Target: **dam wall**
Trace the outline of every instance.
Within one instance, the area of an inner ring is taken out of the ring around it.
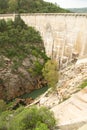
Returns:
[[[63,13],[43,13],[36,13],[34,14],[21,14],[20,13],[21,17],[28,26],[32,26],[33,27],[39,31],[43,39],[46,52],[48,56],[52,58],[57,60],[60,59],[61,61],[61,62],[67,59],[67,61],[69,61],[73,58],[77,56],[78,58],[87,56],[87,14],[67,13],[63,14]],[[10,19],[14,20],[15,16],[15,14],[1,14],[0,17],[0,19],[4,18],[6,20]]]

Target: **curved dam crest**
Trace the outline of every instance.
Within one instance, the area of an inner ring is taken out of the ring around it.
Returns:
[[[39,31],[40,31],[41,35],[43,39],[46,52],[48,56],[54,59],[58,60],[59,58],[62,59],[67,58],[68,61],[72,60],[73,54],[77,54],[79,57],[80,58],[86,56],[87,56],[87,14],[67,13],[63,14],[63,13],[43,13],[36,13],[34,14],[21,14],[21,17],[28,26],[36,27],[35,28]],[[1,14],[0,17],[0,19],[10,19],[14,20],[16,14]]]

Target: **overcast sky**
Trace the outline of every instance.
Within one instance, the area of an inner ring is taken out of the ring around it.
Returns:
[[[46,1],[55,3],[56,2],[60,7],[67,8],[74,8],[87,7],[87,0],[43,0]]]

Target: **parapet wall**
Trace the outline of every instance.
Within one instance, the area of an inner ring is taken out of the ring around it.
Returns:
[[[54,13],[47,13],[41,14],[43,13],[39,13],[35,14],[21,14],[21,17],[25,22],[28,26],[32,26],[36,28],[40,32],[43,39],[47,55],[53,58],[57,59],[61,58],[60,59],[68,58],[66,59],[69,60],[76,55],[77,55],[80,57],[82,57],[87,54],[87,14],[73,13],[67,13],[63,14],[59,13],[52,14]],[[2,14],[4,15],[0,15],[0,19],[4,18],[5,20],[10,19],[14,20],[15,14]]]

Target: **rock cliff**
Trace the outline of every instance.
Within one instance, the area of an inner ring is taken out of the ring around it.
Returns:
[[[27,93],[35,89],[39,89],[38,88],[43,86],[41,85],[43,81],[42,82],[41,75],[36,77],[33,77],[31,73],[28,71],[29,67],[30,69],[32,65],[33,68],[33,64],[34,63],[30,64],[30,59],[28,58],[24,60],[22,64],[17,70],[13,70],[12,67],[13,62],[11,60],[4,56],[0,56],[0,63],[2,58],[3,58],[4,63],[4,67],[0,67],[0,99],[10,100],[21,95],[25,93]],[[35,60],[36,59],[33,59],[33,63]],[[41,83],[38,82],[40,81]]]

